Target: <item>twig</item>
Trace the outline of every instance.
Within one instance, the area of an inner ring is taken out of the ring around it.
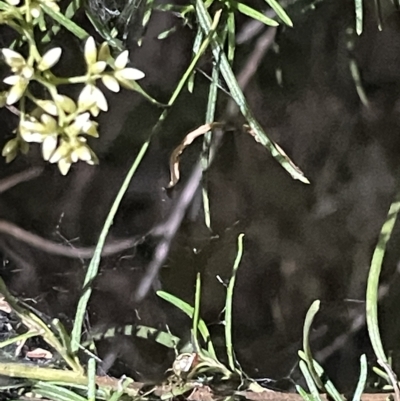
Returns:
[[[34,167],[32,168],[31,168],[15,174],[9,177],[4,178],[0,180],[0,194],[3,193],[22,182],[28,181],[39,176],[43,171],[43,167]]]
[[[33,247],[51,254],[73,258],[90,259],[94,253],[95,247],[79,247],[73,248],[53,242],[23,229],[16,225],[8,221],[0,219],[0,234],[5,234],[23,242]],[[138,236],[116,241],[105,245],[102,252],[102,256],[107,256],[112,255],[133,247],[144,241],[145,236]]]
[[[277,27],[269,27],[257,41],[253,51],[252,52],[245,65],[238,75],[238,83],[243,90],[248,84],[248,83],[257,70],[265,54],[274,42],[277,30]]]
[[[161,238],[155,249],[153,258],[148,267],[145,275],[139,285],[135,295],[136,301],[141,301],[145,297],[149,290],[160,269],[167,258],[171,243],[177,232],[180,226],[188,208],[192,202],[197,191],[200,185],[203,172],[202,164],[200,159],[194,167],[190,177],[172,210],[167,220],[161,225],[157,227],[152,231],[152,235]],[[217,129],[215,137],[216,147],[220,143],[223,134],[221,129]]]

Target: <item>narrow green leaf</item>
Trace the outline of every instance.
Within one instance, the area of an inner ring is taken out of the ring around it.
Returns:
[[[400,192],[399,192],[390,207],[386,220],[383,225],[380,234],[377,245],[374,251],[371,263],[368,279],[366,297],[366,317],[369,336],[375,353],[378,359],[386,363],[388,362],[386,355],[384,351],[380,335],[378,319],[378,299],[379,277],[381,272],[383,260],[387,244],[391,236],[400,208]]]
[[[361,35],[363,28],[363,0],[355,0],[355,4],[356,24],[356,31],[358,35]]]
[[[360,99],[360,100],[365,107],[369,107],[369,101],[365,91],[363,85],[359,69],[356,61],[354,58],[350,58],[349,61],[349,66],[350,70],[354,83],[355,84],[357,93]]]
[[[58,401],[87,401],[85,398],[70,390],[63,387],[48,383],[44,382],[40,382],[35,385],[34,390],[35,394],[40,395],[44,397],[50,398],[51,400]]]
[[[162,32],[157,36],[157,39],[162,40],[167,38],[177,30],[177,26],[175,26]]]
[[[218,82],[220,70],[219,67],[219,61],[213,63],[212,79],[210,84],[208,98],[205,122],[207,124],[211,124],[215,119],[215,114],[218,95]],[[212,152],[216,151],[212,147],[212,132],[210,131],[204,135],[203,142],[203,147],[201,156],[201,160],[203,171],[205,171],[209,168]],[[204,216],[206,226],[211,232],[211,215],[207,176],[203,174],[202,187],[202,192]],[[202,33],[201,29],[198,30]]]
[[[312,395],[307,393],[300,385],[297,385],[295,386],[296,390],[303,399],[305,401],[314,401]]]
[[[361,401],[361,397],[364,391],[366,383],[367,377],[367,359],[365,354],[363,354],[360,358],[360,374],[357,386],[355,392],[353,396],[352,401]]]
[[[87,400],[90,401],[95,401],[96,395],[96,360],[93,358],[89,358],[88,365],[88,373],[87,371],[88,380],[87,393],[88,395]]]
[[[232,2],[233,7],[234,7],[241,13],[251,18],[259,21],[264,24],[268,26],[278,26],[279,24],[278,22],[272,19],[265,16],[265,15],[258,11],[242,3],[236,2]]]
[[[198,330],[200,317],[201,295],[201,276],[199,272],[198,272],[196,276],[195,299],[193,312],[192,323],[192,331],[193,337],[192,339],[195,351],[195,352],[199,352],[200,351],[200,347],[197,334]]]
[[[177,297],[173,295],[163,291],[157,291],[157,295],[161,298],[170,303],[178,308],[192,319],[193,318],[194,308],[190,305]],[[216,354],[213,345],[211,341],[211,337],[206,324],[203,319],[199,318],[198,329],[205,343],[208,344],[208,352],[210,353],[211,357],[216,359]]]
[[[87,9],[86,11],[86,15],[92,25],[101,37],[106,40],[109,45],[114,48],[121,52],[125,49],[124,48],[122,41],[112,35],[112,33],[108,27],[97,17],[97,15],[90,13]]]
[[[68,353],[71,353],[71,341],[69,335],[66,330],[64,326],[60,321],[60,320],[56,318],[57,319],[53,319],[52,323],[57,330],[62,344],[65,349],[66,349]]]
[[[378,28],[381,32],[383,28],[383,26],[382,9],[380,0],[374,0],[375,10],[377,21]]]
[[[147,326],[138,325],[134,334],[138,337],[146,339],[153,340],[158,343],[168,348],[175,349],[180,342],[180,338],[175,336],[170,333],[166,332]]]
[[[313,320],[319,309],[320,305],[320,301],[316,299],[310,307],[306,315],[303,331],[303,348],[306,362],[310,373],[313,379],[317,385],[321,390],[325,389],[323,384],[320,378],[316,372],[314,367],[312,354],[309,340],[310,332]]]
[[[61,25],[72,33],[77,37],[82,40],[83,40],[89,36],[87,32],[78,25],[69,19],[60,12],[55,11],[44,3],[42,2],[40,5],[44,12]]]
[[[227,56],[229,61],[232,66],[234,58],[236,43],[235,21],[235,16],[233,12],[229,12],[228,14],[227,25],[228,33],[227,31],[228,45],[228,52]]]
[[[29,331],[25,333],[8,339],[0,342],[0,349],[8,346],[17,342],[20,342],[25,341],[28,339],[39,335],[40,334],[36,331]]]
[[[225,308],[225,340],[229,366],[232,371],[235,371],[235,364],[234,351],[232,339],[232,326],[233,318],[232,314],[233,302],[233,295],[237,272],[243,255],[243,241],[244,235],[242,232],[238,237],[238,248],[236,257],[234,263],[230,280],[228,285],[226,297]]]
[[[141,95],[147,100],[154,105],[158,107],[167,107],[167,105],[161,103],[152,97],[146,92],[144,90],[137,82],[138,81],[130,81],[124,80],[121,84],[122,86],[126,88],[137,92]]]
[[[68,20],[72,20],[73,17],[77,10],[81,7],[80,0],[72,0],[65,11],[65,16]],[[58,33],[60,29],[60,25],[52,25],[51,27],[46,34],[42,39],[42,43],[48,43],[51,39],[53,37]],[[45,28],[44,19],[43,17],[43,28]],[[40,21],[41,25],[42,23],[42,18]]]
[[[321,365],[313,359],[312,361],[313,365],[313,366],[318,377],[324,377],[324,386],[331,399],[335,401],[346,401],[345,399],[339,392],[334,385],[332,381],[328,378]],[[299,354],[300,358],[307,362],[307,359],[305,353],[299,350]]]
[[[300,369],[305,379],[310,392],[313,400],[315,400],[322,401],[318,391],[317,387],[309,370],[308,365],[302,359],[299,363],[299,365]]]
[[[195,38],[193,44],[192,53],[194,57],[198,54],[201,45],[203,40],[203,33],[200,27],[198,27]],[[188,85],[187,83],[189,93],[193,93],[195,77],[196,76],[196,72],[194,69],[188,80]]]
[[[383,379],[389,383],[390,383],[390,379],[387,373],[383,371],[383,370],[379,368],[374,366],[375,367],[372,367],[373,372]]]
[[[132,178],[135,173],[149,146],[150,141],[146,141],[143,145],[130,169],[127,174],[110,210],[105,222],[95,249],[94,255],[87,270],[83,286],[84,290],[85,289],[79,300],[75,317],[74,324],[71,336],[71,350],[74,354],[78,351],[81,339],[82,327],[86,310],[92,291],[90,284],[98,274],[98,270],[101,258],[101,253],[104,246],[107,235],[125,193],[130,183]]]
[[[290,18],[286,12],[279,3],[275,0],[265,0],[269,5],[275,12],[280,19],[287,25],[291,27],[293,27],[293,24]]]
[[[230,91],[232,97],[238,106],[243,116],[244,116],[257,139],[262,145],[268,149],[271,154],[294,179],[297,179],[304,183],[310,183],[304,174],[277,145],[269,138],[253,115],[249,107],[246,99],[242,91],[239,86],[225,53],[221,49],[221,45],[217,36],[210,40],[215,61],[220,58],[220,69],[223,76]],[[196,14],[200,25],[205,34],[209,35],[211,28],[211,18],[202,0],[196,0]]]

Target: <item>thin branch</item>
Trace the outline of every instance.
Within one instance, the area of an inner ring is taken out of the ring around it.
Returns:
[[[23,229],[16,225],[8,221],[0,219],[0,234],[5,234],[25,243],[35,248],[51,254],[73,258],[90,259],[94,253],[95,247],[79,247],[73,248],[53,242]],[[144,240],[144,236],[138,236],[116,241],[105,245],[102,252],[102,256],[109,256],[123,251],[133,247],[139,244]]]
[[[4,178],[0,180],[0,194],[5,192],[22,182],[28,181],[37,177],[43,172],[43,167],[34,167],[15,174],[9,177]]]

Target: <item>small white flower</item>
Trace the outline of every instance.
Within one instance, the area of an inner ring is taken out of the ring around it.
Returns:
[[[47,70],[54,66],[59,60],[61,56],[62,50],[60,47],[56,47],[47,51],[43,56],[41,60],[37,66],[38,70],[43,71]]]
[[[129,60],[129,52],[130,51],[126,50],[124,51],[118,55],[118,56],[115,60],[115,69],[118,70],[124,69]]]
[[[6,162],[8,163],[15,159],[18,153],[19,143],[17,138],[13,138],[6,143],[2,151],[2,156],[6,158]]]
[[[111,57],[110,48],[107,42],[103,42],[99,47],[98,54],[98,60],[108,62]]]
[[[67,175],[72,164],[72,161],[69,159],[71,158],[63,158],[58,161],[58,167],[62,175]]]
[[[113,74],[116,79],[122,83],[125,81],[130,81],[134,80],[134,81],[142,79],[145,75],[143,72],[135,68],[126,67],[129,60],[129,54],[128,50],[124,50],[115,60],[114,67],[114,74]]]
[[[52,155],[49,159],[49,162],[52,163],[58,163],[61,159],[65,158],[69,155],[70,151],[70,149],[69,142],[65,141],[66,140],[61,140],[61,144],[60,145]]]
[[[40,17],[42,11],[39,5],[40,4],[36,4],[32,3],[30,9],[30,13],[33,18],[36,19]]]
[[[97,60],[97,51],[95,41],[94,39],[91,35],[86,41],[84,49],[84,55],[87,65],[91,65],[95,63]]]
[[[99,110],[106,111],[108,110],[108,104],[106,99],[104,95],[101,90],[92,84],[89,84],[84,87],[79,96],[78,101],[78,108],[83,111],[89,110],[93,116],[97,116],[99,114]]]
[[[2,51],[5,61],[12,69],[16,68],[17,70],[21,68],[25,65],[26,65],[26,61],[24,57],[19,53],[13,50],[8,48],[3,48]]]
[[[39,121],[33,117],[29,117],[25,119],[20,122],[20,132],[21,136],[26,142],[30,142],[43,143],[48,136],[55,136],[57,139],[59,129],[57,121],[51,116],[47,114],[43,113],[41,116]],[[42,152],[47,154],[47,150]],[[46,147],[50,146],[47,143]]]
[[[21,76],[15,75],[6,78],[2,81],[7,84],[12,85],[12,86],[8,93],[6,100],[6,104],[8,105],[12,105],[18,101],[23,95],[29,83],[29,80]]]
[[[90,114],[91,113],[87,112],[77,116],[73,122],[67,127],[65,127],[64,131],[72,141],[73,138],[76,138],[79,134],[83,132],[87,125],[90,120]]]
[[[5,47],[2,51],[5,60],[7,64],[11,67],[11,71],[15,74],[5,78],[3,81],[5,83],[12,86],[8,93],[6,103],[9,105],[16,103],[23,95],[28,85],[30,80],[34,74],[34,69],[29,65],[27,63],[24,57],[19,53]]]
[[[67,113],[71,114],[75,112],[77,108],[77,106],[74,100],[73,101],[70,97],[63,95],[58,94],[55,96],[55,100],[59,106],[60,107]]]
[[[98,56],[95,41],[93,37],[89,37],[86,41],[84,51],[84,56],[87,66],[89,74],[97,75],[102,73],[105,69],[107,65],[106,60],[98,60]]]
[[[56,116],[58,115],[58,109],[56,105],[53,101],[49,100],[38,100],[37,103],[37,105],[41,108],[47,113],[51,115]]]
[[[116,93],[119,92],[120,88],[120,86],[116,78],[115,79],[112,75],[106,74],[104,74],[101,79],[104,85],[111,91]]]
[[[63,175],[67,174],[72,164],[77,162],[81,160],[91,165],[99,163],[97,157],[94,153],[86,143],[86,138],[79,136],[66,140],[62,140],[60,145],[54,152],[50,158],[50,163],[58,163],[59,170]]]
[[[56,135],[47,135],[43,141],[42,144],[42,151],[43,159],[48,162],[50,158],[54,152],[57,146],[58,140],[58,136]]]

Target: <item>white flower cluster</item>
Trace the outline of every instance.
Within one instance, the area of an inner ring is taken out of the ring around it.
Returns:
[[[99,161],[87,142],[86,136],[98,137],[98,123],[91,118],[97,117],[101,111],[106,112],[109,106],[103,92],[95,85],[100,79],[106,88],[114,92],[119,92],[121,86],[131,88],[131,83],[144,77],[144,73],[138,69],[127,67],[129,54],[126,49],[114,59],[111,55],[109,45],[103,42],[98,48],[92,36],[86,40],[83,54],[86,64],[86,74],[78,77],[62,78],[57,77],[49,70],[61,60],[62,51],[60,47],[53,48],[40,55],[32,35],[24,35],[28,44],[29,52],[27,57],[9,48],[0,49],[4,61],[10,68],[11,74],[2,81],[11,87],[0,94],[0,107],[11,106],[18,111],[20,118],[19,124],[15,131],[15,137],[8,141],[3,148],[2,153],[8,163],[16,157],[19,151],[27,153],[30,143],[41,143],[43,160],[58,164],[61,174],[67,174],[72,164],[80,160],[90,164],[95,164]],[[6,0],[6,6],[0,10],[0,24],[15,25],[15,16],[24,17],[26,22],[32,21],[32,34],[35,20],[42,18],[41,5],[43,4],[59,12],[59,8],[54,0],[25,0],[22,5],[20,0]],[[77,101],[58,92],[58,85],[73,84],[84,84]],[[33,80],[44,87],[47,95],[46,99],[38,99],[30,89],[30,84]]]

